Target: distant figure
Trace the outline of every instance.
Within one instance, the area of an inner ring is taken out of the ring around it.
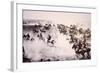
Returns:
[[[40,38],[38,39],[44,40],[43,35],[42,37],[42,33],[41,33],[36,36]]]
[[[48,43],[50,43],[51,37],[52,36],[48,35],[47,42]]]
[[[29,32],[26,36],[28,37],[25,39],[29,40],[30,38]]]
[[[33,30],[34,33],[38,33],[39,31],[35,29],[33,29]]]
[[[90,53],[91,49],[92,48],[87,48],[86,53],[87,51],[87,58],[90,59],[91,59]]]
[[[51,43],[52,44],[54,45],[54,40],[52,40]]]
[[[26,38],[26,36],[27,35],[23,34],[23,38]]]
[[[41,58],[40,61],[41,62],[45,61]]]
[[[77,47],[77,43],[74,43],[72,47],[72,50],[73,48],[76,52]]]
[[[45,24],[44,28],[47,30],[49,30],[51,26],[51,24]]]
[[[38,33],[39,31],[38,30],[38,26],[36,25],[34,25],[33,30],[34,33]]]
[[[26,36],[24,33],[23,38],[25,38],[27,40],[31,39],[30,38],[29,32]]]
[[[72,49],[74,49],[76,51],[78,47],[77,48],[78,44],[78,40],[76,38],[72,47]]]
[[[33,38],[29,39],[32,41],[35,39]]]
[[[80,40],[78,44],[80,50],[82,47],[82,41]]]
[[[47,59],[47,61],[52,61],[49,59]]]
[[[86,58],[89,59],[91,58],[90,54],[91,48],[88,47],[86,43],[84,47],[86,49],[84,50],[86,54]]]

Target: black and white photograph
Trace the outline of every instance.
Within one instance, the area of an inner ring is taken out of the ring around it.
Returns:
[[[58,11],[40,10],[31,10],[23,9],[22,12],[22,62],[25,63],[39,62],[43,62],[64,61],[81,60],[91,60],[91,13],[87,12],[82,12]]]

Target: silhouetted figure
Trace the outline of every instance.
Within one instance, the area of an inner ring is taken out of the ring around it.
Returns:
[[[82,47],[82,42],[80,40],[78,44],[79,48],[80,50]]]
[[[44,40],[43,35],[42,37],[42,33],[41,33],[37,35],[38,38],[42,40]]]
[[[86,52],[87,56],[86,54],[86,59],[90,59],[91,58],[90,54],[91,48],[90,49],[87,42],[86,44],[86,39],[84,39],[83,44],[84,50],[83,51],[85,52],[84,55]]]
[[[40,32],[35,28],[33,28],[33,32],[36,33]]]
[[[72,47],[72,49],[74,49],[77,54],[79,49],[78,43],[78,40],[76,38]]]
[[[51,26],[51,24],[47,24],[43,27],[47,30],[49,30]]]
[[[33,38],[29,39],[32,41],[35,39]]]
[[[40,58],[40,62],[43,62],[45,60],[41,59]]]
[[[70,43],[73,43],[74,42],[74,38],[73,35],[70,35]]]
[[[40,25],[34,25],[33,30],[34,33],[38,33],[40,28],[43,26]]]
[[[53,41],[52,39],[51,44],[54,44],[54,40]]]
[[[74,43],[72,47],[72,50],[73,48],[76,52],[77,45],[78,47],[77,43]]]
[[[91,49],[92,48],[87,48],[87,52],[86,50],[87,54],[87,58],[90,59],[91,59],[90,53]]]
[[[52,36],[48,35],[47,42],[48,43],[50,43],[51,37]]]
[[[28,37],[25,39],[29,40],[30,38],[29,32],[26,36]]]
[[[85,48],[84,52],[87,54],[86,57],[88,59],[92,58],[91,57],[90,54],[90,50],[92,49],[89,48]]]
[[[42,33],[41,32],[39,37],[41,38],[39,39],[43,39]]]
[[[23,38],[25,38],[27,40],[31,39],[30,38],[29,32],[26,36],[24,33]]]
[[[39,34],[37,36],[39,39]]]
[[[47,59],[47,61],[52,61],[49,59]]]

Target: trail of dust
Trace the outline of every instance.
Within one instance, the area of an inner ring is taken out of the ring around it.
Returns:
[[[75,51],[71,48],[72,46],[69,42],[69,41],[65,39],[68,37],[60,33],[56,30],[56,31],[53,30],[52,37],[54,37],[53,40],[54,38],[55,42],[54,46],[52,46],[48,45],[45,41],[41,40],[35,36],[34,35],[35,40],[33,41],[25,40],[23,44],[25,48],[25,55],[29,58],[33,60],[31,61],[37,61],[41,59],[41,58],[44,59],[48,59],[46,58],[52,59],[57,58],[55,59],[64,60],[68,58],[73,59],[71,58],[75,57]],[[43,37],[46,38],[47,38],[47,32]],[[51,32],[48,33],[49,35],[50,33]],[[30,33],[31,35],[33,34],[31,33]],[[55,32],[56,32],[57,33],[53,33]]]

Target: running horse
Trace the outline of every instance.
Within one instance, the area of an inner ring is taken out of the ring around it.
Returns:
[[[31,39],[30,38],[29,32],[26,36],[24,33],[23,38],[25,38],[27,40]]]

